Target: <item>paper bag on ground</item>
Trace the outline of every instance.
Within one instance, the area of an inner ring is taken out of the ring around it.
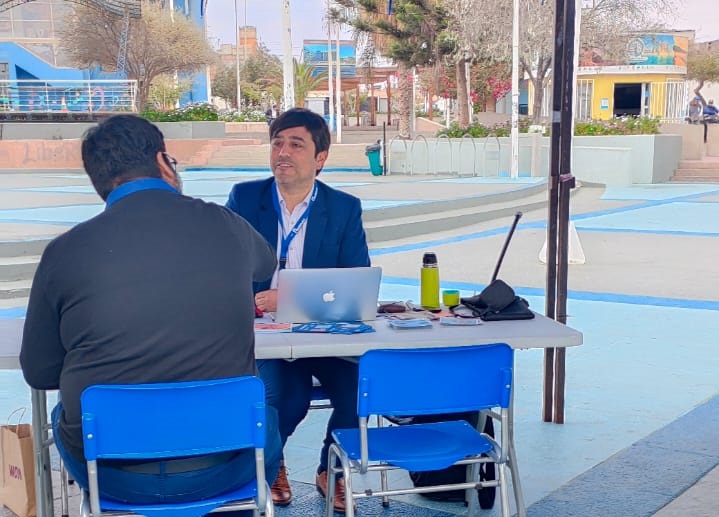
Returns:
[[[20,517],[36,517],[36,501],[33,446],[32,429],[30,424],[5,425],[0,428],[0,440],[1,448],[0,453],[2,457],[2,484],[0,488],[0,503],[7,507]]]

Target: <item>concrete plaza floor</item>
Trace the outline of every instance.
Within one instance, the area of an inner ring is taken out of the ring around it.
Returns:
[[[515,431],[520,472],[529,516],[713,516],[719,514],[719,380],[719,354],[715,353],[719,328],[719,184],[666,184],[617,188],[581,187],[572,198],[572,215],[587,263],[569,266],[568,324],[584,333],[584,346],[567,350],[566,424],[558,425],[541,422],[542,352],[535,349],[516,353]],[[511,219],[499,219],[411,238],[381,242],[371,247],[372,262],[383,267],[382,299],[418,300],[419,265],[425,250],[438,254],[442,288],[458,288],[465,296],[481,289],[489,280]],[[0,176],[0,241],[36,238],[56,234],[103,209],[85,177],[78,174],[26,173]],[[433,195],[464,197],[470,191],[494,193],[513,188],[522,180],[407,176],[373,177],[369,174],[325,171],[320,178],[362,198],[365,208],[425,201]],[[539,312],[543,312],[546,266],[537,259],[545,238],[546,210],[526,212],[512,242],[500,275]],[[325,506],[313,488],[315,466],[328,411],[313,411],[287,445],[286,456],[296,497],[293,504],[276,512],[281,517],[319,515]],[[268,174],[260,171],[209,170],[184,173],[186,192],[223,204],[233,182]],[[445,516],[464,513],[463,505],[431,503],[417,496],[407,496],[384,510],[375,500],[361,502],[361,515]],[[19,372],[0,372],[0,416],[29,403],[29,393]],[[25,300],[3,300],[0,318],[23,318]],[[480,515],[498,516],[496,508]]]

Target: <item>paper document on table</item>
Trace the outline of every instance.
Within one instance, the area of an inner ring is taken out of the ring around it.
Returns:
[[[279,323],[262,321],[260,322],[255,322],[254,327],[255,333],[274,333],[291,332],[291,324],[287,323]]]

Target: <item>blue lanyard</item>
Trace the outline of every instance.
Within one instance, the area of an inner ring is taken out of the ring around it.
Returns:
[[[288,234],[284,227],[282,210],[279,201],[276,184],[272,190],[274,206],[277,213],[280,226],[282,231],[279,264],[279,270],[285,269],[287,262],[287,257],[290,244],[297,234],[307,219],[311,208],[317,196],[317,185],[315,182],[307,207]]]
[[[179,191],[161,179],[157,178],[143,178],[124,183],[115,188],[108,196],[106,202],[106,208],[108,208],[120,200],[134,193],[147,190],[161,190],[170,191],[179,194]]]

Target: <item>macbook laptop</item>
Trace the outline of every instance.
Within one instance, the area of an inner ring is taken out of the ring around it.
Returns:
[[[329,322],[374,320],[376,316],[381,273],[381,267],[359,267],[357,268],[284,269],[279,272],[277,310],[274,321],[286,323]]]

